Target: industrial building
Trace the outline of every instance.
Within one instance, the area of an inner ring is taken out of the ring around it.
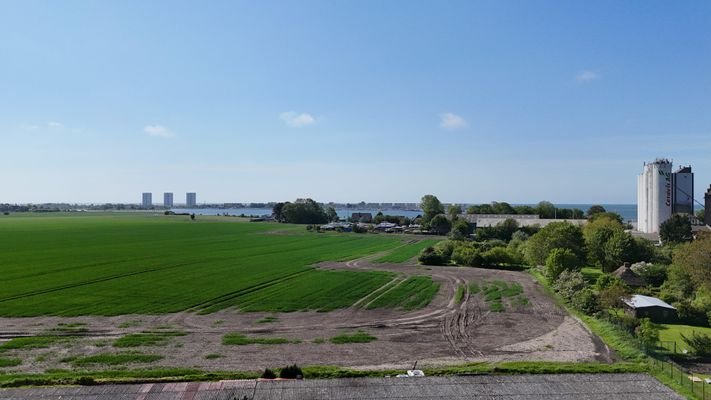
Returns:
[[[186,207],[191,208],[191,207],[195,207],[197,204],[196,197],[196,193],[192,192],[188,192],[187,194],[186,192]]]
[[[163,198],[163,202],[164,208],[172,208],[174,204],[174,197],[172,192],[165,192]]]
[[[144,192],[143,194],[142,192],[142,207],[145,208],[151,208],[153,204],[152,201],[152,193],[148,192]]]
[[[671,217],[675,213],[681,213],[693,215],[694,201],[693,193],[694,185],[694,176],[691,167],[683,167],[676,172],[672,173],[672,162],[667,159],[658,159],[650,163],[645,163],[643,173],[638,176],[638,209],[637,228],[640,232],[649,233],[658,233],[660,225]]]

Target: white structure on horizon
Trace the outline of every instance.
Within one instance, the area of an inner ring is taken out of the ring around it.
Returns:
[[[186,194],[186,207],[188,208],[195,207],[197,204],[196,197],[196,193],[194,192],[189,192],[187,193]]]
[[[165,192],[163,198],[163,202],[164,208],[172,208],[174,204],[174,197],[172,192]]]
[[[144,192],[143,194],[142,192],[142,207],[145,208],[151,208],[153,204],[152,203],[152,193],[148,192]]]
[[[683,167],[677,173],[672,173],[672,162],[667,159],[658,159],[651,163],[645,163],[643,173],[638,176],[637,189],[638,207],[637,230],[646,233],[658,233],[660,225],[671,217],[673,213],[680,213],[693,214],[693,174],[690,167]]]

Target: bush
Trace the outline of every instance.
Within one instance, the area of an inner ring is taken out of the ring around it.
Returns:
[[[277,377],[277,375],[271,370],[272,369],[266,368],[262,374],[260,378],[265,379],[276,379]]]
[[[640,325],[641,321],[634,317],[625,313],[619,314],[610,314],[610,321],[617,325],[626,331],[631,334],[635,334],[635,333]]]
[[[570,302],[580,291],[586,288],[586,284],[583,275],[578,271],[574,271],[564,270],[559,276],[553,285],[553,289],[561,295],[566,300]]]
[[[613,286],[623,284],[619,277],[609,274],[602,273],[598,278],[595,283],[595,288],[599,291],[604,290]]]
[[[451,260],[458,265],[475,266],[475,259],[479,258],[481,262],[481,256],[479,252],[474,247],[462,245],[455,248],[451,256]]]
[[[421,254],[419,255],[418,260],[421,264],[438,266],[447,265],[449,261],[448,257],[446,257],[436,251],[434,247],[430,246],[422,250]]]
[[[579,291],[576,295],[572,297],[571,302],[574,308],[579,310],[588,315],[593,315],[599,311],[598,303],[598,299],[596,293],[591,289],[586,287]]]
[[[683,340],[691,349],[694,354],[701,357],[707,357],[711,356],[711,336],[704,334],[698,333],[692,330],[691,336],[685,336],[682,332],[681,336]]]
[[[640,323],[635,330],[635,335],[645,346],[650,347],[656,346],[659,341],[659,328],[657,324],[652,323],[649,318],[644,318],[640,320]]]
[[[295,363],[294,365],[288,366],[281,369],[280,372],[279,377],[283,379],[303,379],[303,373],[301,369]]]
[[[514,264],[514,260],[513,258],[505,247],[496,247],[489,250],[482,254],[483,260],[486,265],[493,265]]]
[[[549,279],[554,280],[558,278],[562,272],[572,270],[576,268],[578,264],[578,258],[572,251],[566,248],[555,248],[550,253],[546,260],[546,275]]]

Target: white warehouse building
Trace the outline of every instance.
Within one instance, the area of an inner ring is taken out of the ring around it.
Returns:
[[[665,159],[658,159],[651,163],[645,163],[643,173],[639,175],[637,184],[638,194],[638,209],[637,228],[640,232],[649,233],[658,233],[660,225],[671,217],[675,213],[693,214],[693,174],[690,167],[684,167],[672,174],[672,161]]]

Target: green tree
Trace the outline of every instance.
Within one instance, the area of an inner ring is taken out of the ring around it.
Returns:
[[[693,239],[692,232],[691,223],[688,217],[679,214],[675,214],[669,219],[661,224],[659,234],[663,243],[679,243],[688,242]]]
[[[587,210],[586,215],[587,217],[591,217],[597,214],[606,212],[606,210],[603,206],[599,205],[593,205]]]
[[[687,336],[682,333],[681,336],[683,340],[691,349],[694,354],[701,357],[707,357],[711,356],[711,337],[707,334],[699,333],[692,331],[691,335]]]
[[[457,219],[459,215],[463,213],[462,208],[460,205],[454,204],[447,208],[447,214],[453,222]]]
[[[492,202],[492,208],[495,214],[500,214],[498,215],[507,214],[516,214],[516,212],[514,208],[508,203],[504,202]]]
[[[428,194],[422,197],[420,206],[423,211],[423,218],[422,222],[425,224],[430,222],[435,216],[440,214],[444,214],[444,208],[443,206],[436,196]]]
[[[635,334],[637,337],[645,346],[650,347],[656,346],[659,341],[659,326],[651,322],[650,318],[644,318],[640,320],[640,324],[635,330]]]
[[[451,223],[444,214],[438,214],[433,217],[429,222],[430,230],[435,233],[440,235],[444,235],[451,231]]]
[[[507,248],[503,247],[495,247],[483,253],[482,256],[485,264],[494,266],[505,265],[511,265],[516,263],[515,259],[509,252]]]
[[[704,221],[705,219],[705,210],[706,209],[702,208],[698,210],[697,210],[695,214],[695,215],[699,220]]]
[[[452,239],[457,240],[462,240],[466,238],[471,234],[472,230],[469,223],[465,220],[460,218],[456,220],[453,225],[451,231],[451,235]]]
[[[329,222],[335,222],[339,221],[339,218],[336,211],[333,207],[327,207],[325,211],[327,218]]]
[[[619,231],[615,231],[605,245],[605,255],[602,266],[604,272],[612,272],[623,264],[623,262],[630,262],[637,261],[633,259],[636,249],[634,240],[629,232]]]
[[[526,257],[529,263],[533,265],[544,265],[551,251],[556,248],[566,248],[573,252],[577,259],[576,267],[581,265],[585,257],[585,249],[583,236],[580,228],[567,222],[554,222],[547,225],[535,234],[527,241],[526,250]]]
[[[615,283],[599,291],[598,296],[600,308],[604,310],[607,309],[612,309],[616,310],[622,308],[624,304],[624,300],[629,299],[628,289],[620,282],[615,282]]]
[[[709,273],[711,265],[711,234],[701,234],[694,242],[684,244],[675,249],[673,256],[673,262],[675,266],[683,271],[683,274],[691,278],[691,282],[695,290],[703,288],[711,292],[711,274]],[[679,279],[684,279],[683,276]]]
[[[551,203],[547,201],[542,201],[537,204],[536,211],[539,214],[540,218],[547,219],[551,219],[555,218],[556,214],[556,210],[555,206]]]
[[[575,270],[578,265],[578,261],[577,257],[570,249],[564,248],[555,248],[550,253],[546,261],[546,275],[550,280],[555,281],[563,271]]]
[[[304,200],[300,199],[293,203],[286,203],[282,208],[282,218],[287,222],[297,224],[320,224],[328,222],[328,218],[321,205],[310,198]]]
[[[578,295],[582,290],[586,288],[586,284],[583,275],[578,271],[565,270],[560,274],[558,278],[553,284],[553,289],[561,295],[565,300],[570,301]]]
[[[283,207],[289,202],[283,203],[285,202],[279,202],[274,205],[272,210],[272,214],[274,218],[277,222],[284,222],[283,216],[282,213]]]

